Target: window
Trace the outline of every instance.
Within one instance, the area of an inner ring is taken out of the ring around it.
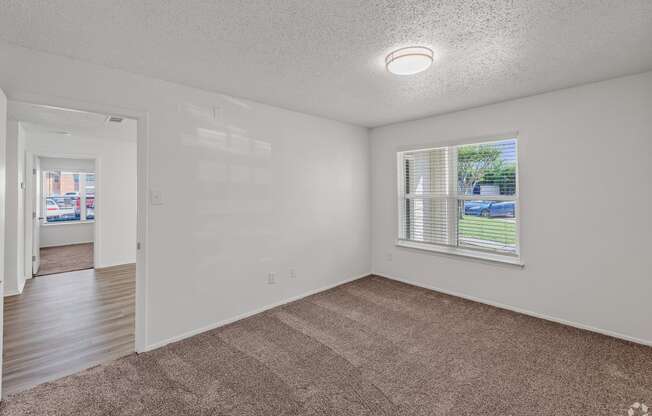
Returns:
[[[45,213],[44,218],[46,223],[82,221],[95,219],[95,173],[85,172],[69,172],[58,170],[48,170],[43,172],[43,193]]]
[[[399,245],[421,248],[517,263],[519,254],[518,229],[518,191],[517,140],[513,138],[499,141],[398,152],[399,172]]]

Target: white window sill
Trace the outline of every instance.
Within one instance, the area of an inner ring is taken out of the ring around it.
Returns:
[[[82,220],[69,221],[65,221],[45,222],[41,223],[40,226],[49,227],[51,227],[63,225],[84,224],[94,224],[96,220],[92,219],[94,220],[88,220],[80,221]]]
[[[482,260],[507,264],[523,267],[524,265],[520,258],[515,256],[484,252],[455,247],[440,246],[436,245],[402,240],[396,240],[396,246],[433,252]]]

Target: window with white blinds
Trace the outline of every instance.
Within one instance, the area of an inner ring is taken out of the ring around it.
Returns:
[[[398,152],[399,172],[399,243],[417,243],[419,247],[446,248],[447,253],[458,251],[496,254],[517,258],[519,254],[518,229],[518,195],[517,140],[513,138],[497,141]]]

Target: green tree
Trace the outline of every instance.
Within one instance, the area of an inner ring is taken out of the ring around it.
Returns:
[[[500,189],[500,194],[505,195],[511,195],[515,194],[516,188],[516,165],[512,163],[506,163],[502,162],[487,171],[486,171],[479,185],[488,184],[497,185]]]
[[[492,146],[482,145],[474,145],[472,146],[463,146],[458,148],[457,167],[458,165],[458,181],[461,193],[468,195],[472,194],[476,185],[483,181],[487,172],[501,168],[502,162],[500,149]]]

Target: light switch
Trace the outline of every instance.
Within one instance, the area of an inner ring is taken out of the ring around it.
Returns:
[[[163,200],[162,191],[157,189],[152,189],[150,192],[151,204],[154,205],[163,205]]]

